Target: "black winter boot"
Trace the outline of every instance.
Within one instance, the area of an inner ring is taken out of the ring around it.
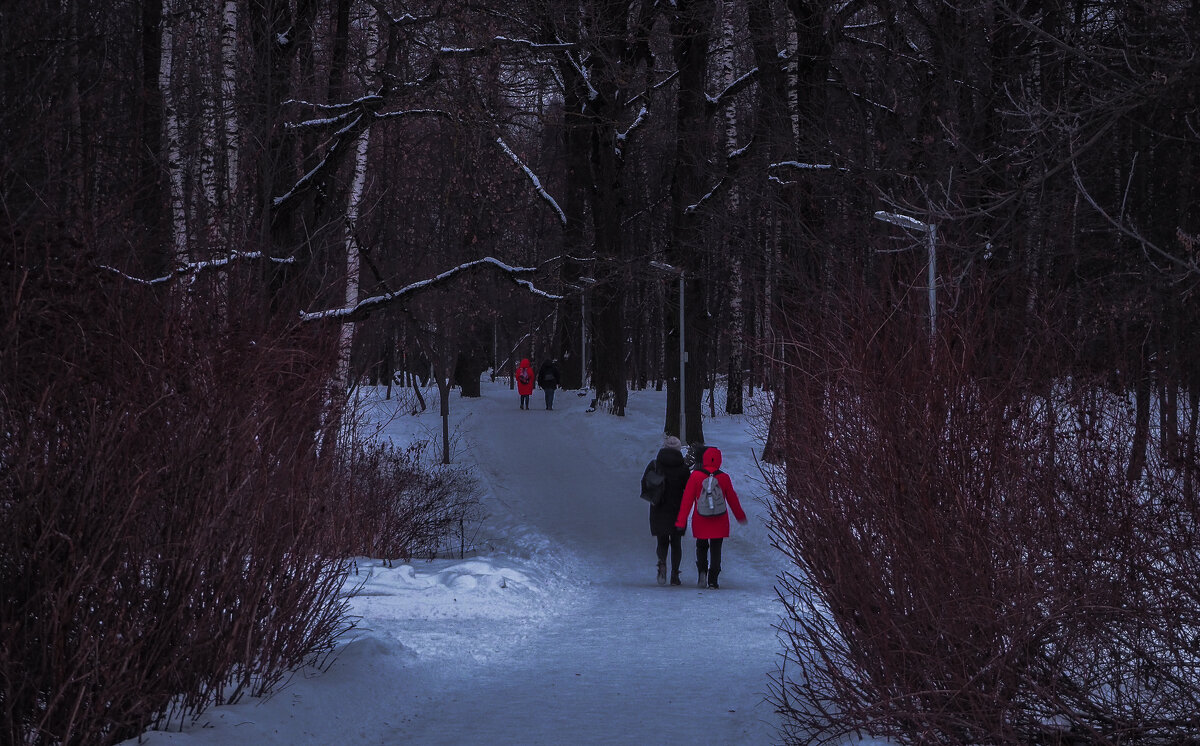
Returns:
[[[708,582],[708,567],[698,562],[697,564],[698,578],[697,587],[701,588],[705,588]]]
[[[707,587],[710,589],[719,589],[718,578],[720,571],[719,569],[710,569],[707,575]]]
[[[656,579],[659,586],[667,584],[666,564],[664,560],[659,560],[657,564],[657,574]]]

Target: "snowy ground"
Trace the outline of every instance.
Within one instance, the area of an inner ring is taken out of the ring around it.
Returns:
[[[657,586],[653,537],[649,535],[646,504],[637,498],[639,474],[660,445],[665,393],[631,392],[626,418],[585,411],[589,399],[560,390],[553,411],[545,411],[540,390],[534,393],[532,410],[519,410],[517,394],[503,384],[484,381],[482,399],[466,399],[453,392],[451,406],[459,457],[474,465],[482,483],[486,516],[473,557],[386,567],[377,560],[359,560],[361,588],[351,604],[359,622],[326,672],[302,671],[270,699],[214,708],[182,733],[148,732],[143,743],[194,746],[213,744],[768,744],[776,740],[776,717],[763,698],[780,649],[773,625],[781,612],[772,587],[783,561],[769,545],[751,421],[739,416],[705,421],[706,441],[719,448],[750,520],[726,541],[720,591],[699,590],[695,584],[693,539],[685,538],[684,586]],[[435,405],[422,415],[392,415],[393,402],[376,402],[384,435],[402,443],[441,433]]]

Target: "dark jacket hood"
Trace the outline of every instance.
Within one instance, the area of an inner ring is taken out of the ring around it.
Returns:
[[[678,449],[666,447],[662,447],[659,451],[656,457],[657,462],[663,467],[678,467],[686,465],[683,455]]]
[[[709,447],[704,452],[702,458],[702,463],[705,471],[712,472],[720,468],[722,461],[722,455],[719,449],[714,447]]]

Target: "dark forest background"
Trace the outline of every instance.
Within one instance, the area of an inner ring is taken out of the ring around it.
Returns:
[[[200,593],[220,626],[264,601],[216,601],[204,574],[161,559],[164,544],[212,550],[203,530],[184,542],[171,527],[212,509],[212,526],[262,524],[229,554],[300,561],[311,578],[336,577],[340,566],[303,563],[363,549],[351,528],[328,529],[321,497],[371,459],[345,427],[351,385],[436,380],[446,408],[451,385],[472,396],[484,371],[507,376],[520,358],[559,359],[566,388],[592,387],[602,410],[621,416],[630,388],[665,386],[664,432],[679,435],[679,334],[686,338],[685,439],[704,442],[702,411],[742,413],[748,394],[768,392],[763,456],[773,480],[777,543],[798,565],[780,587],[790,614],[780,630],[800,668],[781,666],[775,698],[797,743],[865,729],[911,743],[1163,743],[1200,730],[1196,662],[1200,587],[1194,543],[1200,367],[1197,157],[1200,152],[1200,2],[928,0],[431,1],[345,0],[84,0],[0,6],[0,471],[0,520],[16,528],[0,553],[4,740],[18,743],[111,741],[219,700],[228,675],[265,684],[326,646],[340,619],[329,580],[275,603],[322,610],[295,646],[252,661],[229,649],[183,677],[168,666],[186,634],[141,650],[143,696],[105,694],[95,607],[62,567],[90,567],[154,628]],[[280,594],[298,572],[247,581]],[[237,629],[265,640],[260,619]],[[124,516],[100,531],[94,516]]]

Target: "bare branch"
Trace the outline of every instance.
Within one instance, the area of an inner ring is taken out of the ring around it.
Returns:
[[[730,177],[736,173],[738,164],[751,150],[754,143],[753,137],[746,145],[734,149],[726,153],[727,171],[709,191],[694,203],[685,208],[685,213],[691,214],[698,210],[702,205],[714,197],[731,182]]]
[[[636,118],[624,132],[618,132],[616,136],[616,144],[614,149],[618,157],[623,157],[624,146],[630,134],[644,123],[648,117],[649,113],[646,107],[642,106]]]
[[[519,279],[520,275],[536,272],[536,268],[511,266],[492,257],[483,258],[465,263],[427,279],[412,283],[396,291],[370,297],[360,301],[352,307],[313,312],[301,312],[300,321],[307,322],[325,320],[332,320],[344,323],[360,321],[372,313],[396,302],[406,300],[426,290],[445,284],[453,278],[466,271],[490,267],[497,270],[531,293],[549,300],[561,300],[563,296],[552,294],[541,290],[528,280]]]
[[[193,262],[179,266],[166,275],[157,278],[147,279],[132,276],[118,269],[108,265],[96,265],[99,269],[112,273],[126,280],[140,284],[150,286],[168,283],[174,279],[184,277],[189,277],[193,279],[202,272],[212,270],[218,270],[227,268],[236,262],[245,261],[263,261],[278,264],[294,264],[294,257],[271,257],[259,252],[241,252],[233,251],[228,257],[203,261]]]
[[[361,114],[342,129],[337,132],[324,157],[308,172],[304,175],[283,195],[274,199],[272,206],[275,211],[282,210],[304,193],[327,171],[335,167],[348,144],[353,142],[367,125],[364,122],[364,118]]]
[[[566,226],[568,221],[564,211],[549,193],[543,187],[540,180],[534,172],[522,162],[520,158],[507,144],[502,137],[498,136],[495,141],[503,150],[524,172],[530,180],[538,193],[557,213],[562,225]]]
[[[707,107],[707,113],[710,115],[726,103],[731,98],[749,85],[757,80],[759,69],[755,67],[745,73],[737,79],[730,83],[725,89],[715,96],[710,95],[706,95]]]
[[[1076,166],[1075,158],[1071,157],[1070,162],[1074,183],[1085,200],[1100,216],[1123,235],[1135,241],[1145,249],[1158,255],[1169,263],[1189,274],[1200,275],[1200,267],[1193,261],[1187,261],[1160,247],[1150,240],[1146,238],[1133,226],[1126,221],[1113,218],[1108,212],[1097,203],[1084,184]]]
[[[322,159],[308,172],[301,177],[287,192],[273,201],[273,208],[277,211],[282,210],[311,188],[324,174],[337,166],[341,157],[347,150],[349,144],[354,142],[361,133],[376,121],[413,116],[433,116],[452,118],[450,112],[434,109],[414,109],[380,113],[372,111],[362,112],[333,135],[333,139]],[[300,123],[293,129],[307,129],[316,128],[318,124],[343,123],[349,115],[334,118]],[[382,101],[381,96],[361,98],[360,101]]]

